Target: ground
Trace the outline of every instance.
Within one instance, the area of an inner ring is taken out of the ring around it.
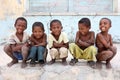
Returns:
[[[28,62],[28,66],[27,67],[23,69],[20,67],[21,61],[17,64],[16,64],[11,67],[10,68],[6,66],[7,63],[11,61],[11,59],[4,53],[3,48],[4,45],[1,45],[0,48],[0,80],[120,80],[120,61],[119,63],[120,59],[120,44],[115,44],[113,45],[117,47],[117,53],[116,55],[111,62],[113,68],[111,69],[106,69],[104,62],[103,64],[103,68],[101,69],[93,69],[88,66],[86,61],[82,60],[78,60],[80,61],[74,66],[67,65],[67,66],[62,65],[60,61],[59,61],[52,65],[45,65],[44,67],[40,67],[38,64],[34,67],[30,67]],[[67,59],[68,64],[69,62],[72,57],[69,53],[69,55]],[[50,61],[50,57],[48,53],[47,61],[49,62]]]

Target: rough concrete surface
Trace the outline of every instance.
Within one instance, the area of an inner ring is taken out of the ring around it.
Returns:
[[[100,69],[93,69],[86,64],[88,63],[84,60],[79,60],[79,62],[74,66],[67,65],[67,66],[62,65],[60,61],[57,61],[55,64],[51,65],[46,64],[44,67],[40,67],[38,64],[34,67],[30,67],[29,63],[28,61],[28,65],[27,67],[23,69],[20,67],[21,61],[17,64],[16,64],[11,67],[7,67],[6,64],[12,60],[4,53],[3,48],[4,45],[1,45],[0,48],[0,80],[120,80],[120,67],[119,69],[120,65],[120,44],[114,44],[117,48],[117,54],[113,59],[111,62],[112,66],[112,69],[106,69],[104,62],[102,66],[104,68]],[[67,59],[68,64],[69,62],[72,57],[69,53],[69,55]],[[50,60],[50,56],[48,53],[47,62],[51,61]]]

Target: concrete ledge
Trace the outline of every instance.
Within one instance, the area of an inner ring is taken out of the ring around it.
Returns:
[[[58,13],[44,12],[26,12],[22,14],[25,16],[120,16],[120,13],[77,13],[73,12],[72,14],[72,12],[66,13],[68,12]]]

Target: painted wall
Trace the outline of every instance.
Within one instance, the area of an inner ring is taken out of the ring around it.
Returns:
[[[73,41],[75,37],[75,34],[78,29],[78,28],[77,24],[80,19],[84,17],[86,17],[90,18],[92,25],[91,31],[92,30],[94,30],[96,34],[97,33],[99,32],[99,20],[104,17],[107,17],[111,19],[112,21],[112,26],[109,32],[110,33],[112,34],[114,42],[115,41],[120,42],[120,33],[119,28],[120,30],[119,26],[120,22],[119,18],[120,20],[120,15],[118,14],[113,15],[115,14],[109,15],[110,14],[104,15],[99,15],[95,14],[91,15],[72,13],[74,14],[64,15],[53,15],[55,14],[51,15],[50,13],[46,15],[42,15],[45,13],[41,14],[27,15],[22,14],[24,13],[26,9],[24,8],[26,7],[25,2],[27,1],[23,0],[0,0],[0,5],[3,7],[0,7],[0,12],[1,10],[0,15],[0,43],[1,43],[5,42],[11,33],[15,31],[14,25],[15,19],[19,16],[23,16],[27,19],[28,23],[28,27],[26,31],[30,34],[31,34],[31,28],[32,24],[36,21],[40,21],[43,22],[46,31],[44,31],[48,34],[50,33],[49,26],[50,21],[54,19],[58,19],[61,20],[61,21],[63,25],[63,31],[65,31],[67,33],[70,40],[71,41]]]

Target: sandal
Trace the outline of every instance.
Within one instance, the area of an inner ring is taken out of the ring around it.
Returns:
[[[78,59],[71,59],[70,63],[68,63],[72,66],[74,66],[78,61]]]

